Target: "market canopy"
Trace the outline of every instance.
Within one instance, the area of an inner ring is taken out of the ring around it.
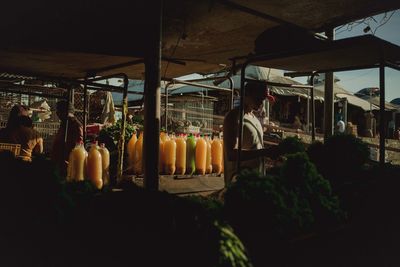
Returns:
[[[252,64],[298,72],[309,73],[316,71],[324,72],[329,71],[335,71],[377,67],[381,63],[385,62],[393,65],[400,69],[400,47],[396,45],[371,35],[366,35],[332,41],[322,41],[314,46],[282,53],[260,56],[260,62],[253,62]]]
[[[149,41],[147,37],[153,22],[151,17],[154,11],[150,1],[138,1],[116,0],[111,3],[92,2],[87,0],[57,1],[30,1],[16,0],[3,3],[0,19],[0,28],[3,37],[0,46],[0,71],[15,73],[74,78],[83,78],[89,73],[104,75],[120,72],[126,73],[130,78],[143,79],[144,64],[133,65],[143,58]],[[244,0],[222,1],[170,0],[164,2],[162,52],[164,59],[162,70],[162,76],[171,78],[194,72],[212,72],[220,70],[231,64],[230,58],[240,55],[246,55],[254,51],[254,40],[266,30],[281,24],[295,25],[313,31],[322,31],[361,18],[400,8],[400,2],[396,0],[338,0],[334,1],[304,0],[293,1],[289,0]]]

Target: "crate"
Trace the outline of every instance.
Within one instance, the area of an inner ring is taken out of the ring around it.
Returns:
[[[20,152],[20,148],[21,148],[20,144],[3,143],[0,143],[0,151],[11,151],[14,155],[15,156],[19,156]]]
[[[58,131],[60,124],[59,122],[37,122],[39,123],[34,123],[34,128],[40,135],[43,139],[43,145],[44,153],[48,153],[51,151],[54,139],[54,137]]]

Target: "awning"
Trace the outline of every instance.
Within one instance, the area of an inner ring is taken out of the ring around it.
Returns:
[[[260,61],[252,63],[256,65],[298,72],[305,72],[309,73],[315,71],[325,72],[328,71],[336,71],[377,67],[382,62],[388,62],[395,65],[400,64],[400,47],[396,45],[371,35],[364,35],[355,37],[332,41],[321,42],[313,47],[286,52],[262,56],[259,57]]]
[[[84,78],[88,72],[97,70],[97,74],[105,75],[120,72],[127,73],[130,78],[142,79],[144,70],[144,64],[132,65],[132,62],[142,59],[149,42],[147,38],[152,22],[149,18],[154,11],[151,1],[134,1],[116,0],[111,3],[93,3],[87,0],[53,1],[38,0],[31,3],[24,0],[5,1],[2,5],[2,14],[0,18],[0,29],[3,37],[0,46],[0,70],[21,74],[76,78]],[[338,0],[332,1],[310,0],[269,0],[200,1],[195,0],[171,0],[164,3],[162,47],[162,55],[187,64],[171,63],[164,62],[161,75],[171,78],[194,72],[215,72],[231,64],[230,58],[240,55],[247,55],[254,50],[254,40],[266,30],[281,24],[292,24],[311,30],[322,31],[361,18],[400,8],[400,2],[396,0]],[[276,64],[276,68],[286,67],[286,64]],[[308,63],[300,58],[297,62]]]
[[[365,111],[370,111],[372,106],[372,110],[378,110],[379,108],[380,107],[370,103],[369,102],[354,95],[339,93],[335,95],[337,98],[342,99],[346,98],[349,104],[362,108]]]
[[[379,95],[378,97],[374,97],[370,98],[368,96],[361,98],[368,102],[370,102],[375,105],[379,107],[380,102]],[[396,105],[392,103],[388,102],[385,101],[385,110],[399,110],[399,107]]]

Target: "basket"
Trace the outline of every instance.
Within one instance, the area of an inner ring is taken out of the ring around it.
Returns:
[[[15,156],[19,156],[20,152],[20,148],[21,148],[20,144],[3,143],[0,143],[0,151],[11,151],[14,155]]]

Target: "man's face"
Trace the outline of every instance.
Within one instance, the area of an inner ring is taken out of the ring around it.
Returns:
[[[249,103],[254,110],[258,110],[263,105],[263,101],[266,99],[266,95],[265,91],[260,89],[261,90],[254,90],[250,96],[250,103]]]

